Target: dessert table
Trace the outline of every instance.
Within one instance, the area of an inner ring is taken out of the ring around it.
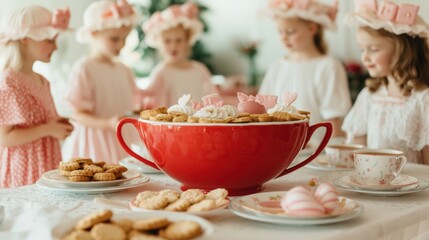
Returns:
[[[259,222],[242,218],[234,214],[228,209],[221,210],[207,217],[214,227],[214,232],[210,235],[210,239],[327,239],[345,239],[350,240],[371,239],[429,239],[429,190],[396,197],[387,197],[371,196],[339,189],[340,195],[356,200],[364,205],[364,211],[362,215],[352,220],[332,224],[312,226],[293,226]],[[178,189],[179,183],[164,175],[165,174],[147,174],[150,178],[150,182],[140,187],[115,193],[90,195],[50,191],[40,188],[36,185],[32,185],[10,189],[0,189],[0,204],[6,207],[6,219],[0,226],[0,239],[14,239],[8,223],[8,209],[30,208],[44,206],[51,206],[63,210],[66,216],[71,217],[89,213],[96,209],[109,208],[116,213],[130,211],[127,206],[130,199],[134,198],[139,192],[147,190],[161,190],[167,188]],[[353,174],[350,170],[340,172],[315,170],[305,167],[295,172],[269,182],[265,186],[264,192],[277,191],[285,191],[295,186],[306,184],[308,180],[317,176],[321,182],[328,182],[340,176]],[[429,181],[429,166],[413,164],[408,164],[403,168],[403,173]]]

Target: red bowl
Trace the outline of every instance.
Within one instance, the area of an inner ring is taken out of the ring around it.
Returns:
[[[223,187],[227,189],[231,195],[243,195],[260,191],[263,184],[270,180],[292,172],[306,165],[319,155],[330,139],[332,132],[332,124],[325,122],[309,126],[308,120],[287,122],[254,123],[236,124],[213,124],[158,122],[132,118],[125,118],[120,120],[117,126],[117,138],[126,152],[133,157],[154,168],[162,171],[169,176],[183,184],[181,189],[196,188],[207,190]],[[154,162],[147,160],[130,149],[125,142],[121,132],[124,124],[132,124],[137,130],[142,141],[146,146]],[[315,130],[321,127],[326,128],[325,136],[317,149],[309,158],[292,167],[288,167],[299,152],[310,139]]]

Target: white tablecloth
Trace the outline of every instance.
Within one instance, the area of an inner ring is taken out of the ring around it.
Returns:
[[[364,213],[359,217],[349,221],[327,225],[313,226],[289,226],[258,222],[240,218],[226,209],[207,218],[214,226],[215,230],[212,235],[213,239],[322,239],[333,240],[337,239],[358,240],[387,239],[391,240],[402,239],[417,239],[422,240],[429,239],[429,191],[425,191],[398,197],[381,197],[364,195],[340,190],[340,195],[348,197],[360,202],[364,205]],[[6,209],[17,208],[30,204],[41,206],[54,206],[64,210],[66,215],[71,217],[88,213],[104,206],[98,204],[94,199],[104,198],[118,202],[123,205],[127,205],[129,200],[136,196],[140,192],[146,190],[158,190],[166,188],[178,188],[179,184],[163,174],[150,174],[151,181],[143,186],[118,193],[90,195],[46,191],[34,185],[11,189],[0,189],[0,205],[5,205]],[[328,181],[334,178],[352,172],[335,172],[312,170],[305,167],[293,173],[266,183],[264,192],[275,191],[285,191],[295,186],[304,184],[311,178],[316,176],[324,181]],[[429,180],[429,166],[413,164],[407,164],[403,171],[404,174],[415,176],[425,180]],[[0,227],[0,236],[9,230],[7,224],[3,223]],[[124,208],[112,208],[114,212],[130,211]]]

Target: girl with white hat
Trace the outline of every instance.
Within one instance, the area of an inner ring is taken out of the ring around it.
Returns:
[[[56,111],[50,90],[50,84],[45,78],[32,70],[34,61],[49,62],[52,54],[56,49],[56,37],[62,32],[68,29],[70,14],[69,10],[57,10],[53,13],[47,9],[39,6],[29,6],[10,11],[3,16],[0,28],[0,106],[0,188],[15,187],[34,183],[44,172],[57,168],[61,160],[61,151],[59,141],[67,137],[74,128],[65,120],[60,118]]]
[[[337,0],[331,5],[325,4],[317,0],[271,0],[269,5],[268,12],[275,22],[282,43],[288,52],[286,56],[272,63],[269,68],[260,87],[259,93],[263,94],[282,95],[285,91],[295,92],[300,96],[294,103],[298,109],[304,109],[311,112],[311,124],[323,121],[330,121],[333,125],[333,136],[341,135],[341,121],[351,106],[351,101],[346,72],[341,62],[328,54],[323,35],[325,29],[335,30],[336,26],[335,22],[338,6]],[[320,140],[324,135],[320,132],[316,132],[315,136]]]
[[[116,60],[121,50],[125,46],[125,41],[132,28],[138,24],[140,17],[130,4],[125,0],[115,2],[107,0],[100,0],[89,5],[83,15],[84,25],[78,29],[76,37],[78,42],[89,44],[91,52],[75,63],[70,73],[69,86],[65,99],[72,109],[72,117],[75,121],[75,130],[63,145],[63,157],[65,162],[74,157],[89,157],[95,160],[116,163],[127,155],[120,146],[116,138],[115,130],[118,120],[127,113],[139,108],[140,94],[136,86],[134,74],[128,67]]]
[[[151,82],[144,94],[151,97],[153,107],[170,106],[175,104],[179,98],[185,94],[191,94],[193,99],[200,99],[206,95],[216,91],[210,80],[211,75],[206,66],[201,63],[189,59],[191,47],[200,37],[204,28],[198,17],[199,8],[193,3],[188,2],[182,5],[173,5],[161,12],[157,12],[152,15],[149,20],[145,22],[143,29],[146,35],[144,40],[148,46],[155,48],[159,51],[163,59],[152,71],[150,76]]]
[[[342,127],[347,133],[349,142],[365,144],[370,148],[386,148],[399,150],[403,152],[409,162],[429,164],[429,33],[429,26],[418,13],[421,6],[409,3],[402,3],[398,4],[392,1],[362,0],[355,0],[356,11],[347,15],[347,23],[357,26],[356,36],[358,45],[361,50],[361,61],[368,70],[370,77],[366,82],[366,87],[359,94],[357,100],[345,119]]]

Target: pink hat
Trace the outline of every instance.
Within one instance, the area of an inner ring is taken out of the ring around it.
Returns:
[[[69,29],[68,27],[70,19],[70,12],[68,8],[64,9],[65,10],[58,9],[53,13],[49,10],[40,6],[30,6],[16,9],[9,12],[4,15],[0,24],[0,42],[6,43],[6,42],[18,40],[26,38],[30,38],[37,41],[48,39],[52,39],[57,35]]]
[[[77,30],[76,36],[76,40],[80,43],[88,43],[92,37],[90,32],[98,31],[102,31],[108,29],[120,28],[124,26],[128,26],[133,27],[137,25],[141,19],[141,18],[129,3],[125,0],[119,0],[118,2],[114,2],[109,0],[101,0],[91,3],[87,8],[84,13],[83,22],[84,20],[84,25]]]
[[[143,26],[143,30],[146,34],[145,39],[146,44],[151,47],[156,48],[157,46],[156,36],[164,31],[175,27],[181,24],[185,29],[189,29],[191,33],[189,40],[189,43],[192,45],[198,40],[201,35],[203,31],[203,25],[198,16],[199,10],[197,6],[193,3],[188,2],[182,5],[173,5],[166,9],[161,12],[156,12],[145,22]]]
[[[333,5],[329,5],[321,3],[315,0],[269,0],[269,9],[264,11],[271,17],[290,18],[297,17],[320,24],[322,26],[328,29],[335,30],[336,26],[335,21],[338,9],[338,0],[335,0]]]
[[[349,25],[366,26],[377,30],[379,29],[383,29],[395,34],[407,34],[411,36],[418,36],[424,38],[429,38],[429,25],[418,15],[419,5],[401,3],[403,4],[396,4],[391,1],[384,1],[379,5],[377,0],[355,0],[355,7],[356,11],[353,13],[349,13],[346,17],[346,21]]]

